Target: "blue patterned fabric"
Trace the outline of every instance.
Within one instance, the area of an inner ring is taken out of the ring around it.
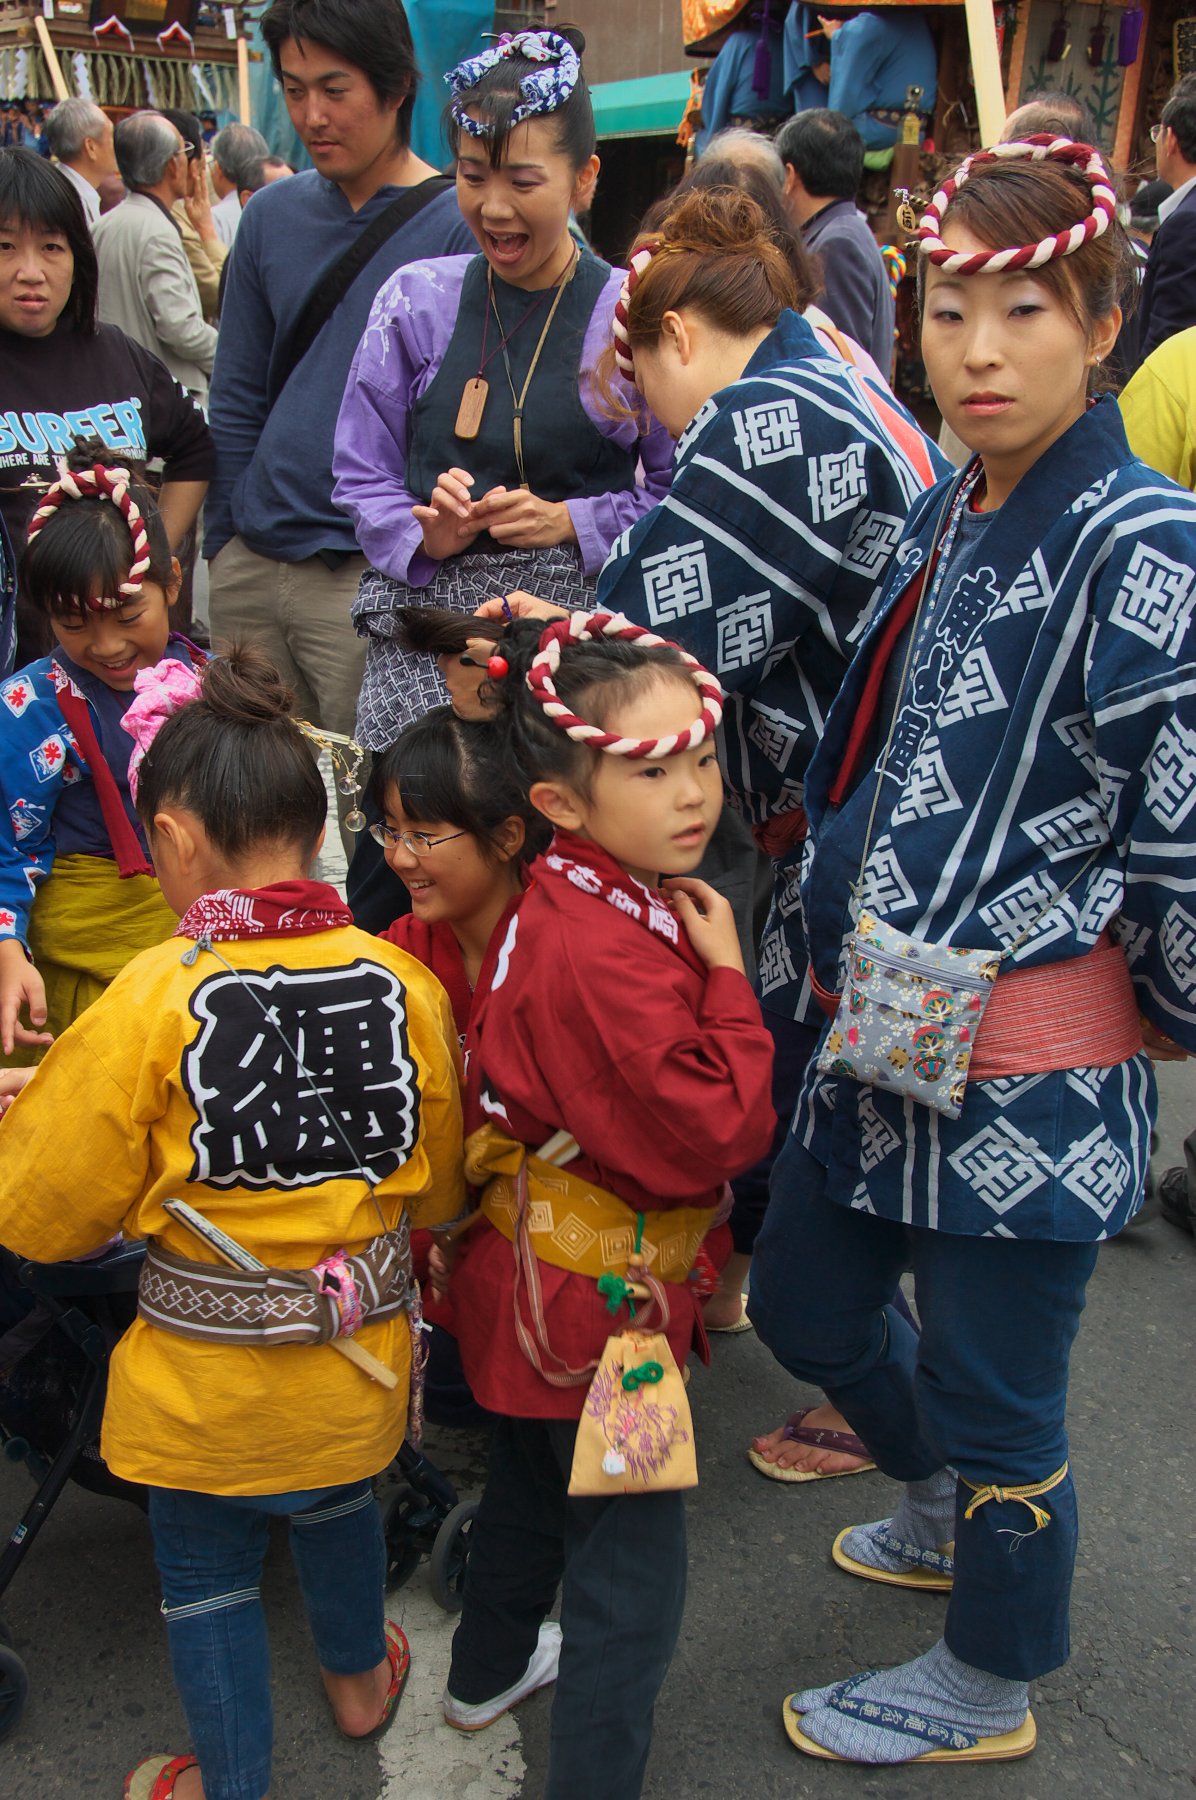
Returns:
[[[1196,499],[1131,456],[1115,402],[1100,401],[1047,451],[982,532],[945,548],[945,571],[918,623],[857,902],[903,932],[978,949],[997,948],[1018,968],[1084,956],[1106,928],[1124,946],[1141,1012],[1189,1051],[1196,1051],[1196,692]],[[827,1192],[837,1202],[899,1222],[956,1233],[1087,1242],[1115,1234],[1139,1207],[1157,1101],[1151,1064],[1143,1054],[1120,1064],[972,1082],[956,1122],[874,1087],[808,1074],[793,1130],[828,1172]],[[928,552],[950,483],[941,483],[914,506],[874,614],[806,775],[810,826],[803,900],[816,976],[835,990],[878,772],[874,761],[838,810],[829,803],[880,626]],[[965,498],[978,465],[957,478]]]
[[[488,71],[504,61],[517,56],[540,66],[519,80],[520,100],[509,114],[512,127],[526,119],[554,112],[571,97],[581,73],[580,59],[574,47],[560,34],[528,30],[515,34],[503,33],[496,44],[447,72],[444,78],[453,95],[452,108],[454,119],[472,138],[484,138],[493,131],[492,121],[472,118],[460,97],[472,91]]]
[[[887,390],[824,350],[807,321],[786,311],[736,381],[705,403],[678,442],[671,490],[660,504],[615,541],[599,577],[597,602],[679,642],[720,679],[729,696],[719,745],[726,779],[750,824],[761,825],[801,809],[805,771],[850,658],[852,634],[871,603],[914,499],[949,466]],[[789,1018],[822,1023],[805,981],[808,961],[799,907],[797,855],[777,860],[776,896],[760,951],[760,985],[765,1008]]]

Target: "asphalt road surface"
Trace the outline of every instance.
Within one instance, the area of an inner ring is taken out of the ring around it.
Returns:
[[[873,1800],[1038,1800],[1192,1800],[1196,1774],[1194,1682],[1192,1476],[1196,1461],[1193,1395],[1196,1243],[1159,1220],[1103,1249],[1073,1362],[1071,1445],[1083,1519],[1070,1664],[1034,1689],[1040,1748],[1027,1761],[986,1767],[870,1771],[808,1762],[789,1746],[779,1721],[782,1697],[794,1688],[914,1655],[940,1635],[943,1601],[852,1579],[830,1564],[829,1545],[842,1524],[885,1516],[897,1489],[878,1474],[786,1488],[758,1477],[742,1455],[748,1438],[811,1399],[780,1371],[752,1334],[716,1340],[714,1368],[694,1371],[692,1391],[703,1483],[690,1502],[691,1587],[683,1637],[660,1701],[645,1800]],[[120,1795],[123,1776],[144,1753],[185,1748],[186,1732],[172,1692],[147,1529],[135,1509],[70,1488],[0,1606],[32,1681],[25,1721],[0,1751],[1,1800]],[[541,1794],[550,1699],[542,1693],[488,1731],[468,1737],[446,1729],[437,1712],[453,1622],[432,1603],[424,1567],[392,1599],[413,1643],[413,1673],[394,1728],[377,1744],[352,1746],[337,1737],[323,1700],[282,1539],[269,1556],[265,1588],[273,1644],[276,1729],[274,1800],[502,1800]],[[1179,1140],[1196,1113],[1196,1074],[1167,1070],[1158,1169],[1178,1160]],[[480,1488],[485,1444],[474,1434],[429,1435],[429,1452],[467,1494]],[[30,1489],[24,1470],[0,1463],[0,1525],[16,1519]]]

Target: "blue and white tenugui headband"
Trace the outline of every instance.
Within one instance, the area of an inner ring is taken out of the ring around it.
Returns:
[[[484,138],[494,129],[489,121],[475,119],[466,111],[460,97],[474,89],[488,71],[514,55],[544,66],[524,76],[518,85],[521,99],[511,112],[510,125],[557,110],[571,95],[581,74],[579,55],[567,39],[554,32],[525,31],[515,34],[504,33],[492,47],[462,62],[443,77],[451,89],[453,117],[471,137]]]

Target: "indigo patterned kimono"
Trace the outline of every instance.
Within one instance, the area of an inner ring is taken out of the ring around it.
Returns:
[[[883,756],[879,742],[839,809],[829,803],[881,626],[935,542],[946,496],[957,488],[964,503],[980,465],[925,494],[913,509],[874,613],[807,774],[809,825],[802,893],[815,972],[824,987],[839,990],[842,948],[855,916],[851,895],[868,844],[858,902],[903,932],[969,949],[1000,949],[1018,968],[1075,958],[1091,950],[1105,927],[1124,947],[1141,1013],[1190,1052],[1196,1045],[1196,499],[1131,456],[1116,403],[1100,401],[1048,450],[981,530],[955,550],[958,507],[948,508],[940,579],[932,583],[907,645],[898,645],[893,734],[871,831],[867,827]],[[1153,1070],[1143,1053],[1119,1064],[970,1082],[958,1121],[874,1087],[808,1072],[793,1129],[829,1172],[827,1194],[837,1202],[899,1222],[962,1234],[1088,1242],[1115,1234],[1140,1205],[1156,1106]]]
[[[806,768],[850,659],[852,636],[872,600],[915,498],[949,466],[890,392],[825,350],[807,321],[788,310],[753,355],[741,378],[706,401],[678,442],[671,489],[659,505],[616,540],[598,581],[597,602],[680,643],[718,677],[729,695],[719,748],[726,778],[749,823],[761,826],[801,811]],[[761,946],[759,966],[762,1003],[771,1012],[808,1022],[821,1019],[806,982],[807,956],[798,895],[799,858],[795,846],[776,859],[776,897]]]

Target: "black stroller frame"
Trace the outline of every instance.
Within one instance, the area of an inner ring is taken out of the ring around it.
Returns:
[[[20,1259],[0,1247],[0,1273],[32,1296],[32,1308],[0,1337],[0,1449],[7,1461],[24,1463],[38,1486],[0,1553],[0,1600],[3,1596],[68,1482],[145,1507],[145,1490],[110,1473],[98,1450],[112,1348],[133,1319],[144,1244],[120,1243],[100,1258],[82,1262],[40,1264]],[[426,1555],[433,1597],[446,1612],[460,1610],[475,1501],[460,1501],[453,1484],[420,1451],[404,1441],[392,1468],[399,1482],[379,1495],[386,1541],[388,1590],[403,1586]],[[14,1426],[5,1402],[7,1378],[56,1338],[73,1352],[77,1371],[63,1437],[56,1445],[36,1441],[24,1420]],[[28,1697],[29,1673],[0,1617],[0,1744],[17,1728]]]

